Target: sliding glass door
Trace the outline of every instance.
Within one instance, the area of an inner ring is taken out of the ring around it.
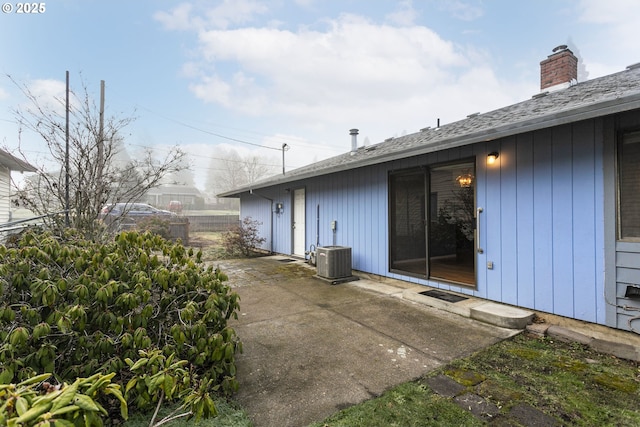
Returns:
[[[431,168],[430,173],[430,186],[431,198],[429,230],[429,277],[475,286],[475,180],[473,163],[462,163]]]
[[[426,168],[403,171],[390,175],[390,265],[392,270],[407,274],[452,282],[471,286],[475,286],[475,169],[473,161],[469,161]]]
[[[425,201],[426,189],[426,179],[424,169],[418,169],[390,175],[390,218],[391,266],[392,270],[398,270],[421,276],[426,276],[427,265],[426,260],[426,205]]]

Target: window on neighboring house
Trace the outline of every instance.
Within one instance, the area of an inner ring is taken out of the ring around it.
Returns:
[[[640,131],[624,133],[618,144],[618,235],[620,239],[635,240],[640,240]]]

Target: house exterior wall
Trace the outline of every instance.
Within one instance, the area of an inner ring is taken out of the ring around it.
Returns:
[[[0,166],[0,224],[9,222],[11,220],[10,207],[10,182],[11,182],[9,169]]]
[[[606,207],[615,191],[611,186],[611,157],[604,155],[612,148],[604,146],[615,140],[615,120],[610,117],[588,120],[472,145],[384,163],[311,179],[261,190],[262,197],[246,194],[242,198],[242,216],[250,215],[263,223],[264,234],[273,236],[264,246],[277,253],[291,254],[291,188],[306,188],[306,248],[317,242],[322,246],[337,244],[351,247],[353,269],[436,287],[516,306],[625,329],[627,317],[613,301],[623,293],[622,279],[616,280],[614,272],[608,275],[607,297],[605,299],[605,271],[617,271],[627,281],[640,285],[640,248],[619,247],[616,255],[615,240],[611,241],[612,207]],[[467,287],[389,272],[389,236],[388,175],[390,171],[476,158],[476,205],[483,208],[480,218],[480,245],[485,251],[476,255],[477,286]],[[272,214],[269,202],[262,196],[285,203],[283,213]],[[494,165],[486,165],[486,155],[493,150],[500,154]],[[329,228],[332,220],[338,221],[335,233]],[[269,216],[273,216],[273,230],[269,231]],[[486,268],[488,261],[493,263],[493,269]]]
[[[605,257],[605,298],[607,305],[607,325],[621,329],[630,330],[640,333],[640,300],[636,298],[629,298],[625,295],[628,287],[640,287],[640,241],[622,241],[618,240],[616,217],[617,213],[617,188],[616,151],[617,139],[620,132],[640,129],[640,115],[638,111],[634,111],[605,119],[604,124],[604,136],[605,140],[604,151],[604,203],[605,221],[604,228],[606,246]]]

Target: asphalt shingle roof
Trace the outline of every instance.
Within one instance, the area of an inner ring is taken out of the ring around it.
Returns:
[[[5,151],[0,149],[0,165],[7,168],[12,171],[33,172],[37,170],[36,168],[25,161],[20,159]]]
[[[247,186],[223,193],[221,196],[232,197],[251,190],[279,184],[408,157],[449,148],[462,146],[484,141],[488,141],[516,134],[634,109],[640,108],[640,64],[635,64],[624,71],[579,83],[562,90],[540,93],[525,101],[482,114],[476,115],[435,128],[424,129],[419,132],[385,140],[378,144],[358,148],[354,153],[349,152],[290,171],[283,175],[274,176]]]

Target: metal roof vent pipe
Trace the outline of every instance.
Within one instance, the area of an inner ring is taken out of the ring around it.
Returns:
[[[350,130],[351,140],[351,155],[354,155],[357,151],[357,136],[360,130],[356,129],[352,129]]]

